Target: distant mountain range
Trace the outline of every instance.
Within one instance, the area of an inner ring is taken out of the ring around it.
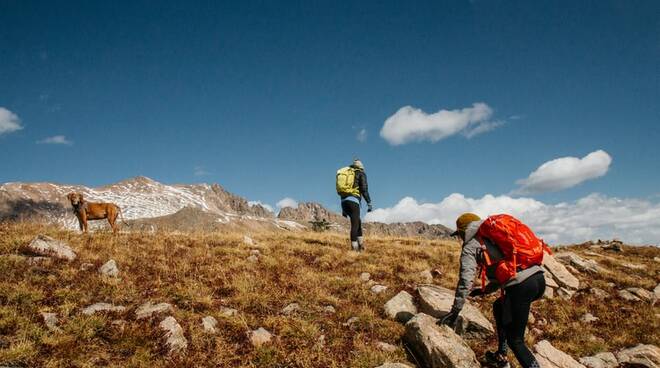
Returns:
[[[29,183],[11,182],[0,185],[0,221],[37,221],[58,224],[66,228],[77,229],[78,223],[65,196],[72,191],[82,193],[86,200],[93,202],[112,202],[119,205],[130,228],[149,230],[163,229],[172,230],[199,231],[224,229],[265,230],[303,230],[310,227],[310,221],[327,220],[330,224],[331,230],[346,231],[349,225],[346,219],[316,203],[300,203],[297,208],[283,208],[277,216],[259,204],[250,204],[246,199],[231,193],[218,184],[186,184],[168,185],[140,176],[97,188],[91,188],[79,185],[67,185],[51,183]],[[446,238],[451,231],[442,225],[432,225],[416,222],[399,224],[365,223],[365,231],[372,234],[398,236],[416,236],[430,238]],[[90,222],[95,228],[107,226],[105,221]]]

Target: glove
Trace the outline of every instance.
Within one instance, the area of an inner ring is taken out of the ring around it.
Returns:
[[[454,328],[458,317],[459,316],[459,312],[454,311],[450,311],[450,312],[440,319],[437,323],[439,325],[446,325],[451,327]]]
[[[372,204],[368,204],[368,207],[367,212],[372,212],[373,208]]]
[[[471,290],[469,294],[470,297],[475,297],[484,295],[486,293],[480,288],[476,288],[472,290]]]

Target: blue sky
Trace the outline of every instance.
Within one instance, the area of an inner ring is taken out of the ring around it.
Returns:
[[[216,182],[247,198],[273,204],[284,197],[319,202],[335,208],[334,172],[357,155],[365,162],[375,207],[391,208],[408,195],[420,203],[438,203],[454,192],[476,200],[488,194],[516,197],[517,180],[526,178],[544,163],[562,157],[582,158],[601,149],[611,157],[605,173],[560,190],[524,194],[545,204],[572,203],[595,192],[610,198],[634,198],[657,205],[660,149],[660,4],[656,1],[473,1],[439,2],[309,2],[149,2],[58,2],[2,1],[0,5],[0,105],[5,111],[5,121],[16,125],[0,134],[0,181],[49,181],[98,186],[141,174],[166,183]],[[463,130],[432,143],[427,137],[395,146],[379,135],[385,121],[407,105],[428,114],[470,108],[477,102],[491,109],[486,119],[469,124],[493,124],[493,129],[467,139]],[[367,139],[356,139],[364,128]]]

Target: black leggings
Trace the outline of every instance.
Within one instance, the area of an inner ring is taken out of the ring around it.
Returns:
[[[357,241],[357,238],[362,236],[362,229],[360,215],[360,205],[357,203],[349,200],[345,200],[341,202],[343,215],[350,217],[351,226],[350,237],[351,241]]]
[[[519,284],[506,288],[504,297],[497,299],[493,306],[494,315],[496,323],[500,353],[506,353],[506,345],[510,347],[519,362],[523,368],[538,367],[538,363],[534,356],[525,344],[524,337],[529,315],[531,303],[543,296],[546,287],[543,272],[539,272],[531,276]]]

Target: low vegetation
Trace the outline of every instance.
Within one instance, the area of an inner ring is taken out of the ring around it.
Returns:
[[[0,224],[0,364],[30,367],[201,367],[375,367],[386,361],[414,362],[400,341],[404,326],[383,316],[382,305],[401,289],[414,293],[414,286],[420,282],[420,271],[437,268],[443,272],[434,282],[451,289],[455,286],[460,246],[457,242],[406,238],[368,238],[366,253],[352,253],[344,236],[326,232],[250,233],[255,243],[251,245],[238,233],[95,233],[86,235],[37,224]],[[585,255],[588,247],[573,247],[574,252],[597,260],[607,271],[597,275],[577,274],[584,286],[602,288],[612,296],[602,301],[584,289],[569,300],[555,298],[534,304],[535,323],[530,325],[529,342],[543,338],[575,357],[632,346],[641,343],[660,345],[658,307],[646,302],[627,302],[616,297],[616,290],[626,287],[641,287],[651,291],[658,283],[659,249],[625,247],[622,253],[600,251],[601,257]],[[172,314],[184,329],[189,348],[182,354],[168,355],[158,323],[167,315],[141,320],[135,318],[134,310],[146,301],[171,303],[174,307]],[[67,242],[79,256],[72,262],[52,260],[32,265],[23,254],[25,245],[40,233]],[[80,310],[99,301],[127,307],[125,312],[83,315]],[[247,332],[262,327],[274,334],[276,339],[256,349],[250,344]],[[120,270],[118,278],[105,277],[96,270],[108,260],[114,258]],[[62,332],[50,332],[41,318],[41,312],[56,312]],[[374,295],[360,278],[361,272],[369,272],[373,280],[389,289]],[[200,320],[207,315],[218,319],[218,334],[205,334]],[[478,355],[494,345],[494,339],[467,341]],[[286,316],[281,310],[293,302],[300,304],[300,311]],[[489,318],[492,298],[476,301]],[[587,311],[600,319],[587,325],[578,319]],[[386,342],[399,347],[393,352],[380,351],[376,342]],[[221,314],[223,307],[238,309],[238,315],[226,317]],[[645,266],[638,269],[626,268],[624,262]],[[345,324],[350,317],[358,317],[357,323]],[[249,259],[254,249],[260,251],[256,258]],[[333,305],[335,314],[323,309]],[[85,262],[94,266],[83,271]]]

